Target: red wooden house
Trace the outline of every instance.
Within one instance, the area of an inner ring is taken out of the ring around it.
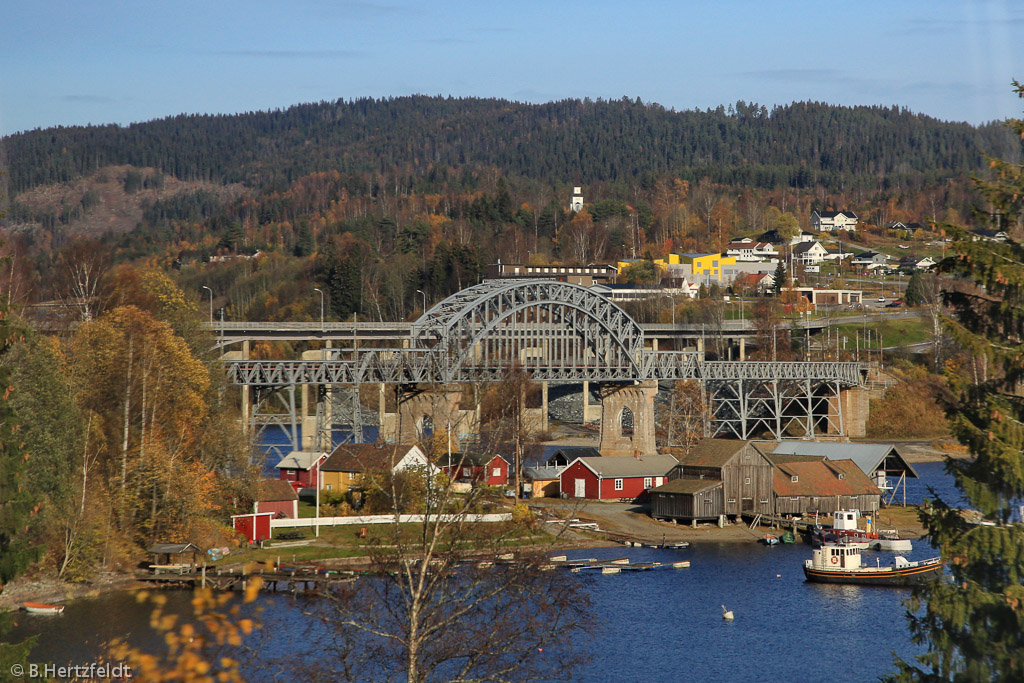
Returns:
[[[290,481],[279,479],[266,479],[259,482],[257,494],[254,504],[254,513],[273,513],[276,518],[298,518],[298,496]]]
[[[575,459],[560,475],[560,489],[564,496],[600,500],[636,499],[645,497],[650,489],[665,483],[668,473],[679,463],[672,455],[652,455],[639,457],[583,457]]]
[[[318,480],[320,468],[329,455],[324,452],[298,451],[292,451],[275,466],[279,471],[279,479],[290,482],[295,490],[305,488],[316,489]]]
[[[505,486],[509,483],[510,463],[501,454],[466,453],[466,454],[452,454],[452,464],[443,468],[455,482],[474,483],[492,486]]]

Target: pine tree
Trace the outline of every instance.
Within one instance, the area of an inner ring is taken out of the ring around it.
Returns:
[[[953,580],[940,580],[918,588],[909,603],[911,632],[915,642],[927,646],[927,652],[917,658],[917,665],[897,660],[898,671],[891,680],[1024,681],[1024,529],[1016,509],[1024,499],[1024,246],[1020,242],[973,242],[961,231],[954,255],[943,267],[977,286],[946,292],[946,301],[956,312],[957,320],[947,323],[966,353],[960,372],[950,372],[950,383],[958,398],[950,410],[953,429],[960,440],[968,445],[974,460],[951,460],[946,466],[971,507],[980,511],[991,524],[975,525],[939,500],[922,513],[932,543],[939,547]],[[990,160],[991,179],[975,181],[997,221],[1004,226],[1021,219],[1024,200],[1024,167],[995,159]],[[1024,121],[1012,120],[1008,125],[1024,138]],[[1024,87],[1014,81],[1016,94],[1024,99]]]
[[[912,275],[908,283],[904,297],[905,306],[916,306],[925,302],[924,287],[920,271],[915,271]]]
[[[37,549],[31,545],[26,535],[27,526],[34,513],[35,500],[25,486],[28,458],[18,430],[18,422],[10,401],[11,391],[11,367],[1,361],[15,340],[16,333],[12,326],[6,296],[0,295],[0,593],[5,584],[22,572],[38,555]]]
[[[780,259],[777,265],[773,276],[774,280],[773,289],[776,297],[780,296],[782,289],[786,284],[787,274],[783,261]]]

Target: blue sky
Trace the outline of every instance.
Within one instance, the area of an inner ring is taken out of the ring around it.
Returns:
[[[808,99],[838,104],[896,104],[943,119],[979,122],[1021,115],[1022,104],[1010,91],[1011,78],[1024,79],[1024,1],[832,1],[712,0],[665,2],[588,0],[510,1],[274,0],[186,0],[5,0],[0,58],[0,134],[56,125],[127,123],[183,113],[230,113],[286,107],[301,102],[416,93],[504,98],[532,102],[585,97],[638,97],[677,109],[707,108],[742,100],[768,105]]]

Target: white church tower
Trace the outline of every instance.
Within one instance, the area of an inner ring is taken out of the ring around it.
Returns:
[[[577,186],[573,190],[573,194],[570,206],[570,211],[575,212],[582,211],[584,203],[583,204],[582,188]]]

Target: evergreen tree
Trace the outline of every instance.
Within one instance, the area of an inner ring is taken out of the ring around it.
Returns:
[[[1016,508],[1024,499],[1024,394],[1021,390],[1024,369],[1024,245],[1017,242],[974,242],[961,232],[953,258],[944,262],[944,267],[978,286],[946,293],[946,299],[956,312],[957,320],[948,323],[954,336],[966,351],[962,371],[950,374],[950,385],[958,396],[950,411],[954,433],[968,446],[975,459],[948,461],[947,467],[971,507],[979,510],[992,525],[973,525],[940,500],[921,513],[932,543],[939,546],[953,580],[940,580],[917,588],[910,602],[910,625],[914,641],[928,647],[915,664],[897,660],[896,681],[1024,681],[1024,529]],[[995,159],[990,161],[991,181],[975,181],[994,214],[1006,225],[1021,218],[1024,201],[1024,166]],[[1008,123],[1019,136],[1024,135],[1024,121],[1014,120]],[[1024,98],[1024,87],[1015,82],[1015,92]]]
[[[774,281],[773,289],[776,297],[780,296],[782,289],[786,282],[786,269],[783,261],[780,259],[773,275]]]
[[[0,592],[4,585],[26,569],[38,556],[38,549],[32,546],[26,535],[28,524],[34,513],[35,500],[26,486],[28,459],[19,429],[18,421],[11,403],[11,367],[2,360],[15,340],[16,333],[12,326],[6,296],[0,295]]]
[[[906,306],[917,306],[925,302],[924,285],[920,271],[915,271],[912,275],[908,283],[904,296],[904,302]]]

